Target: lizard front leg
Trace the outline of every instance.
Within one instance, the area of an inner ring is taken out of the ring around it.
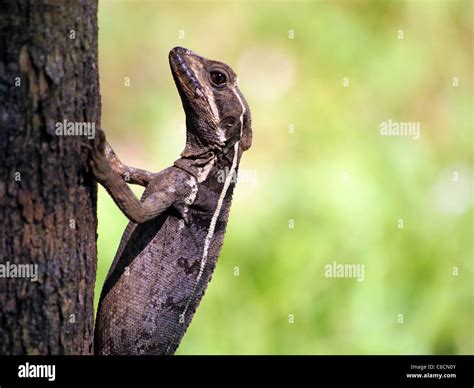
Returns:
[[[119,159],[111,147],[109,143],[105,141],[104,153],[106,158],[109,162],[113,170],[115,171],[128,183],[140,185],[146,187],[155,175],[154,173],[141,169],[124,165]]]
[[[169,207],[176,201],[177,197],[176,191],[171,189],[166,191],[155,192],[148,196],[144,202],[140,202],[139,200],[131,190],[123,178],[123,174],[129,174],[130,180],[130,184],[134,182],[147,186],[154,174],[144,170],[136,169],[125,166],[120,162],[111,148],[106,142],[102,130],[101,135],[93,145],[91,157],[91,164],[92,170],[96,179],[107,191],[117,205],[126,216],[134,223],[143,223],[159,215]]]

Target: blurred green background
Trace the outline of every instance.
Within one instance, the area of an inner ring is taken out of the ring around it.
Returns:
[[[229,63],[239,75],[241,89],[249,103],[253,117],[254,143],[241,162],[242,180],[237,184],[224,246],[213,279],[177,354],[473,354],[473,219],[472,196],[473,149],[473,3],[469,1],[299,2],[148,2],[100,0],[99,45],[102,104],[102,124],[112,145],[124,163],[156,172],[172,164],[185,145],[184,113],[168,67],[168,51],[179,44],[207,57]],[[99,194],[99,255],[96,301],[127,221],[101,187]],[[365,264],[365,281],[350,278],[325,278],[325,265],[335,262]],[[380,124],[389,120],[420,123],[420,140],[407,136],[381,136]]]

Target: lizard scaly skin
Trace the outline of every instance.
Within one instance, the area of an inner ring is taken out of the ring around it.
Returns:
[[[96,177],[131,221],[126,228],[101,294],[95,330],[95,354],[174,354],[203,296],[216,264],[222,246],[239,164],[243,152],[250,147],[252,138],[250,112],[247,104],[237,85],[237,77],[228,65],[204,58],[189,50],[178,47],[170,51],[169,60],[171,69],[186,115],[186,145],[181,157],[170,167],[158,173],[154,173],[125,166],[117,158],[103,136],[92,152],[92,167]],[[142,185],[146,188],[140,202],[132,193],[125,181]],[[221,179],[222,171],[226,171],[225,179]]]

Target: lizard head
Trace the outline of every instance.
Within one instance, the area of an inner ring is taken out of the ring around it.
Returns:
[[[203,150],[220,149],[231,146],[240,141],[242,152],[251,147],[252,138],[251,119],[249,107],[245,99],[239,90],[237,77],[233,70],[227,64],[202,57],[190,50],[180,47],[175,47],[170,51],[169,60],[172,73],[186,114],[187,136],[186,148],[182,156],[190,156],[202,153]]]

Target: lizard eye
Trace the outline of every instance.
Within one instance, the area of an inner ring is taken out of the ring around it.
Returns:
[[[223,73],[219,71],[212,71],[210,74],[210,78],[212,83],[216,86],[221,86],[226,83],[227,79],[227,78],[224,73]]]

